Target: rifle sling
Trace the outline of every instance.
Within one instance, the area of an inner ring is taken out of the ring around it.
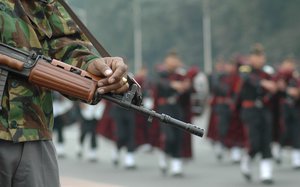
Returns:
[[[8,71],[5,70],[0,68],[0,112],[2,109],[2,101],[4,93],[4,89],[5,87],[8,74]]]
[[[70,16],[73,20],[78,26],[81,30],[86,36],[93,45],[98,52],[102,57],[109,57],[111,56],[102,45],[98,41],[88,29],[78,17],[71,8],[65,1],[66,0],[58,0],[58,1],[66,10],[69,14]]]
[[[85,35],[93,45],[94,47],[102,57],[111,57],[111,56],[107,51],[94,36],[83,23],[74,12],[70,6],[64,1],[66,0],[58,0],[58,1],[65,9],[73,20],[78,26]],[[133,75],[129,74],[128,73],[127,78],[129,85],[136,84],[140,87],[139,85],[133,77]]]

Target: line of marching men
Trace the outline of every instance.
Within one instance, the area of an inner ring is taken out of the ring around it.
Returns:
[[[63,124],[67,124],[74,123],[74,120],[66,122],[64,117],[71,115],[69,118],[74,119],[79,116],[81,125],[81,134],[79,139],[80,149],[78,152],[78,157],[87,156],[90,161],[97,161],[97,147],[96,134],[100,134],[116,143],[112,151],[112,161],[115,166],[122,164],[127,169],[136,169],[135,154],[137,148],[141,145],[146,145],[151,148],[157,148],[158,152],[158,165],[162,173],[177,177],[183,175],[183,160],[188,159],[192,157],[192,144],[190,134],[166,124],[162,124],[154,119],[150,125],[146,117],[103,100],[97,106],[90,106],[82,103],[77,106],[78,110],[73,114],[67,114],[70,108],[75,108],[68,104],[68,100],[64,100],[60,97],[54,101],[54,109],[55,119],[54,128],[58,133],[58,137],[57,152],[59,157],[64,157],[64,143],[62,131]],[[170,52],[156,68],[155,79],[149,78],[147,69],[143,68],[136,74],[135,78],[143,89],[143,103],[144,107],[155,110],[186,122],[191,122],[193,113],[192,110],[199,114],[203,112],[205,101],[205,96],[208,95],[208,86],[206,76],[195,67],[187,69],[176,52]],[[84,140],[87,134],[91,134],[91,147],[87,153],[83,151]],[[126,150],[125,156],[121,155],[122,150]],[[192,108],[191,102],[196,103]]]
[[[210,102],[211,106],[211,113],[207,137],[212,141],[218,159],[222,159],[223,154],[225,149],[230,149],[233,162],[240,162],[240,168],[243,175],[247,181],[252,181],[252,172],[251,167],[253,159],[259,155],[260,159],[259,169],[260,173],[260,180],[265,184],[273,184],[273,160],[281,163],[281,157],[282,149],[288,146],[291,148],[291,164],[293,168],[300,169],[300,80],[296,68],[296,62],[290,58],[285,59],[276,69],[266,65],[266,54],[261,44],[256,44],[251,50],[249,56],[237,58],[228,63],[221,62],[216,64],[215,69],[209,78],[212,97]],[[279,148],[273,149],[274,142],[278,142]]]

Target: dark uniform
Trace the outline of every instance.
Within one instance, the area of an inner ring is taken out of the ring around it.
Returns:
[[[294,97],[288,93],[287,89],[292,88],[297,89],[299,86],[299,81],[292,72],[279,72],[277,76],[277,81],[283,81],[286,86],[285,90],[279,90],[280,102],[280,109],[282,116],[281,116],[283,124],[282,123],[282,128],[279,140],[280,145],[283,146],[290,144],[293,149],[292,158],[292,163],[294,168],[300,168],[300,114],[300,102],[299,97]]]
[[[261,177],[262,181],[268,183],[272,182],[272,166],[271,161],[272,155],[271,151],[272,133],[272,114],[270,109],[271,105],[272,94],[261,86],[261,80],[271,80],[271,76],[263,71],[262,69],[255,69],[250,66],[240,66],[241,77],[243,82],[240,92],[241,106],[242,106],[241,113],[241,117],[246,129],[248,138],[248,155],[244,156],[242,160],[241,167],[242,171],[249,180],[251,176],[247,167],[244,167],[246,163],[249,163],[249,159],[254,158],[257,153],[261,153],[262,159],[260,166]]]
[[[181,107],[177,100],[179,97],[179,93],[174,89],[170,86],[170,81],[173,80],[178,80],[181,78],[179,74],[174,73],[170,73],[166,71],[163,71],[159,72],[159,79],[157,83],[158,106],[158,108],[159,112],[172,116],[176,116],[178,120],[182,120],[183,116],[183,112]],[[183,132],[177,128],[171,127],[167,125],[161,125],[163,133],[164,133],[165,137],[165,144],[164,148],[166,153],[170,155],[172,157],[177,158],[181,157],[180,152],[181,145],[183,134]]]
[[[191,80],[185,75],[187,75],[185,70],[181,68],[183,64],[179,56],[174,52],[170,52],[165,58],[158,70],[158,79],[156,84],[155,99],[156,99],[155,104],[159,112],[172,116],[176,116],[179,120],[183,120],[186,113],[183,112],[184,108],[182,107],[181,103],[188,104],[184,101],[180,100],[180,96],[187,93],[191,88]],[[167,170],[166,155],[168,155],[171,157],[170,168],[170,174],[174,176],[182,176],[182,168],[183,164],[182,159],[182,147],[184,139],[185,139],[183,131],[166,124],[161,123],[161,128],[162,132],[161,137],[164,139],[162,140],[164,153],[161,156],[159,162],[160,167],[163,172]]]
[[[215,107],[216,103],[216,97],[213,89],[212,88],[213,81],[217,80],[216,77],[216,76],[220,76],[217,74],[220,72],[213,72],[212,74],[208,76],[209,84],[210,95],[209,104],[211,108],[209,119],[208,127],[207,132],[207,137],[213,141],[214,142],[218,140],[217,136],[217,132],[216,127],[217,129],[217,125],[216,120],[217,122],[216,116],[217,118],[215,110],[213,108]],[[214,84],[216,84],[215,82]]]
[[[211,77],[211,91],[213,95],[212,112],[211,122],[209,128],[208,137],[214,141],[214,148],[218,159],[222,159],[224,147],[228,148],[232,148],[232,162],[239,162],[240,158],[240,152],[239,147],[241,147],[243,143],[242,138],[243,133],[243,129],[240,123],[239,115],[237,115],[236,109],[238,87],[240,81],[239,76],[235,69],[227,71],[214,73]],[[234,66],[231,67],[234,68]]]
[[[234,106],[234,99],[235,95],[233,87],[234,85],[234,76],[230,74],[226,73],[224,73],[219,76],[217,81],[213,82],[213,88],[215,95],[216,103],[214,107],[218,120],[217,123],[217,128],[219,137],[222,144],[224,144],[224,140],[228,132],[228,131],[230,124],[232,114],[232,110]]]
[[[136,133],[136,141],[137,145],[148,145],[145,147],[152,145],[153,139],[155,139],[158,137],[151,137],[150,134],[150,129],[153,126],[148,123],[148,121],[147,116],[141,115],[137,112],[135,112]],[[143,69],[142,69],[140,74],[136,75],[135,79],[143,89],[143,94],[142,92],[143,98],[143,104],[146,108],[151,109],[153,109],[154,105],[154,95],[153,86],[149,80],[147,78],[147,74],[145,73],[143,75],[143,70],[144,72],[147,70]]]
[[[249,132],[249,154],[252,159],[257,153],[261,153],[263,158],[272,158],[271,152],[270,145],[272,138],[272,117],[269,106],[270,106],[271,96],[265,89],[261,87],[260,82],[263,79],[271,79],[271,77],[267,74],[261,70],[257,69],[252,69],[249,65],[248,67],[250,68],[249,72],[242,72],[243,84],[240,95],[242,103],[242,109],[241,113],[242,119],[247,128]]]
[[[124,161],[125,167],[125,168],[129,169],[133,169],[137,166],[135,166],[134,153],[136,145],[135,144],[135,114],[134,112],[116,105],[114,105],[111,110],[111,116],[114,119],[116,126],[115,132],[116,134],[117,156],[113,156],[114,163],[117,164],[119,155],[118,157],[119,152],[122,148],[126,148],[127,149],[127,153]]]
[[[133,152],[135,149],[135,119],[134,112],[124,108],[115,105],[112,109],[112,114],[111,114],[115,121],[116,125],[116,129],[117,145],[118,149],[120,149],[123,147],[127,148],[128,153],[129,152]]]

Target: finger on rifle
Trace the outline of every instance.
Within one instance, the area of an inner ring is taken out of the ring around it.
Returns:
[[[117,94],[124,93],[127,91],[128,91],[129,87],[129,84],[127,83],[120,88],[112,92]]]
[[[114,70],[113,74],[109,77],[108,81],[109,83],[113,83],[121,80],[122,79],[124,74],[126,74],[128,68],[126,64],[124,63],[122,58],[114,58],[112,64],[112,69]]]
[[[104,84],[103,86],[98,86],[100,87],[96,90],[101,94],[102,94],[110,92],[115,92],[115,91],[120,89],[120,88],[124,87],[124,85],[128,84],[128,83],[121,80],[122,81],[115,82],[117,83],[109,84]],[[99,85],[99,81],[98,84]]]
[[[106,64],[104,59],[103,58],[99,58],[95,60],[88,66],[87,71],[97,76],[103,76],[107,77],[111,75],[112,75],[113,72],[111,68]]]
[[[110,83],[109,78],[111,77],[105,77],[107,78],[103,78],[98,81],[98,87],[101,87],[106,86],[111,84],[115,84],[114,83]],[[124,82],[123,76],[125,78],[127,78],[127,74],[124,74],[121,76],[122,78],[117,81],[124,84],[127,82]]]

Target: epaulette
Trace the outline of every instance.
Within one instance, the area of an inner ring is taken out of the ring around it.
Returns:
[[[250,73],[252,71],[252,67],[248,65],[243,65],[239,67],[239,72],[244,73]]]

